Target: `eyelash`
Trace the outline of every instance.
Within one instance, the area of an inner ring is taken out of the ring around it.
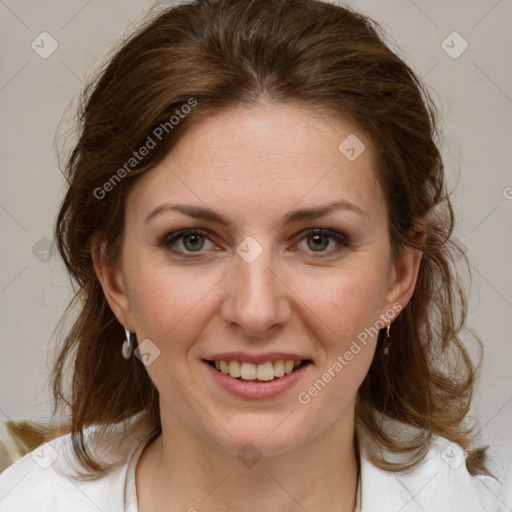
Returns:
[[[208,232],[200,229],[188,229],[166,234],[159,245],[168,249],[174,253],[182,256],[185,258],[198,258],[204,255],[204,251],[181,251],[171,247],[176,241],[193,236],[201,236],[213,242],[208,235]],[[340,246],[336,249],[328,251],[319,251],[315,254],[312,250],[313,258],[322,258],[336,254],[342,250],[350,247],[350,242],[347,236],[342,233],[330,229],[322,228],[311,228],[301,232],[302,237],[299,240],[299,242],[312,236],[319,235],[335,240]],[[326,254],[324,255],[316,255],[318,254]]]

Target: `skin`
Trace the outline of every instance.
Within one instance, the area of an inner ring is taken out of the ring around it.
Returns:
[[[374,325],[395,303],[405,307],[413,292],[421,257],[420,251],[405,247],[393,261],[388,236],[386,206],[372,166],[374,160],[371,142],[348,122],[320,116],[304,106],[261,103],[255,106],[230,108],[192,125],[162,163],[145,174],[130,192],[126,207],[126,227],[120,259],[112,264],[104,258],[104,244],[93,253],[96,271],[109,303],[118,320],[141,340],[150,339],[161,353],[146,369],[159,392],[163,434],[143,451],[136,474],[139,509],[144,512],[185,510],[212,511],[349,511],[354,509],[358,467],[354,446],[354,410],[357,391],[370,366],[376,343],[375,337],[305,406],[296,398],[323,375],[364,329]],[[234,349],[252,353],[279,351],[306,354],[313,362],[299,383],[276,399],[251,400],[234,397],[216,385],[202,358]],[[293,209],[317,207],[342,198],[358,206],[365,214],[341,208],[321,218],[280,225],[281,218]],[[144,222],[154,209],[168,202],[208,207],[231,221],[230,229],[210,220],[199,220],[174,211],[163,212]],[[183,254],[199,247],[200,257],[185,259],[161,243],[167,234],[190,228],[208,229],[207,238],[177,240],[172,247]],[[337,149],[340,143],[354,132],[367,148],[352,162]],[[249,264],[235,252],[238,245],[250,235],[264,250],[256,260]],[[346,247],[327,235],[316,242],[303,230],[320,227],[344,233],[350,242]],[[249,441],[262,453],[262,458],[250,468],[241,463],[236,453]]]

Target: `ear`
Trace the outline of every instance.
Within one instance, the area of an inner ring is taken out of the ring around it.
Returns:
[[[119,265],[109,261],[106,255],[106,242],[92,245],[91,252],[95,271],[98,279],[102,287],[106,298],[112,310],[120,324],[127,327],[131,332],[135,331],[132,317],[130,303],[122,270]]]
[[[386,307],[388,308],[397,303],[401,304],[401,309],[405,307],[410,300],[414,292],[423,253],[421,249],[424,246],[427,234],[425,226],[420,223],[416,223],[412,233],[410,235],[411,245],[406,245],[400,249],[397,255],[391,263],[391,269],[386,300]]]

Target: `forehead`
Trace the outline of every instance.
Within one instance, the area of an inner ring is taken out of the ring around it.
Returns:
[[[162,162],[143,176],[135,186],[130,200],[141,214],[161,203],[178,199],[182,202],[214,206],[222,205],[226,210],[237,208],[251,209],[261,214],[257,207],[265,203],[270,211],[300,207],[317,206],[321,203],[344,199],[381,215],[384,206],[373,163],[373,149],[370,139],[349,121],[327,116],[313,109],[297,105],[260,104],[255,106],[230,108],[193,123]]]

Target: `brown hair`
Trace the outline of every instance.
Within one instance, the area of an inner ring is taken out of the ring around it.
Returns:
[[[128,435],[149,427],[157,436],[161,430],[157,390],[137,357],[126,361],[120,357],[124,331],[108,305],[93,267],[91,252],[102,239],[108,241],[107,257],[115,261],[123,240],[125,199],[140,175],[158,164],[195,120],[236,104],[254,104],[262,100],[301,104],[354,122],[371,141],[376,153],[375,167],[387,203],[389,234],[394,254],[406,244],[412,245],[416,222],[422,222],[427,232],[415,293],[392,327],[392,353],[385,357],[381,335],[372,365],[358,393],[357,419],[381,446],[408,457],[398,465],[375,453],[372,458],[380,467],[394,470],[407,469],[423,459],[435,433],[468,449],[470,429],[464,423],[472,397],[476,368],[460,338],[467,311],[465,296],[452,260],[464,254],[450,240],[454,223],[452,207],[444,183],[444,167],[438,147],[437,114],[433,101],[408,65],[385,45],[375,22],[347,8],[314,0],[208,0],[172,7],[152,17],[121,46],[84,91],[79,111],[79,138],[66,164],[69,187],[57,218],[55,230],[59,251],[78,289],[67,311],[78,305],[79,313],[65,340],[51,376],[56,410],[65,403],[70,407],[73,447],[83,469],[98,476],[113,467],[91,454],[82,431],[90,424],[106,430],[127,419]],[[129,160],[160,126],[168,126],[155,148],[139,160]],[[413,437],[398,439],[383,418],[395,419],[417,429]],[[65,392],[64,377],[68,362],[72,364],[70,395]],[[474,474],[479,466],[471,457],[467,465]],[[177,124],[168,120],[183,112]]]

